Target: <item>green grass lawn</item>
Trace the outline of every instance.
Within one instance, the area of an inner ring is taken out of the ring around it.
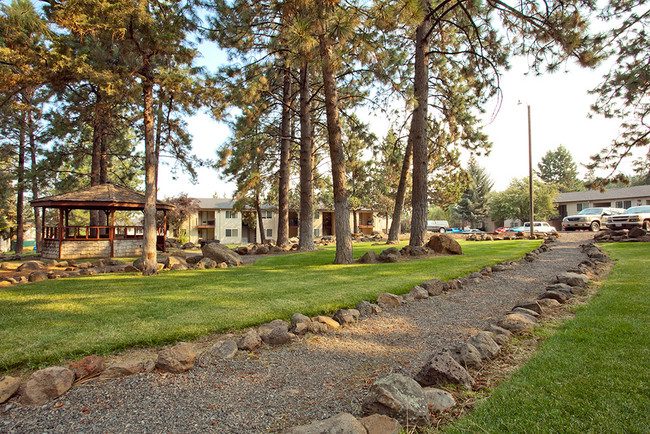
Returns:
[[[492,433],[515,432],[589,432],[648,433],[650,425],[650,280],[647,275],[650,264],[650,244],[646,243],[605,244],[604,249],[617,261],[614,270],[592,300],[580,309],[574,319],[565,323],[540,346],[539,350],[523,368],[497,389],[471,413],[446,430],[450,432],[488,432]]]
[[[104,354],[129,347],[157,345],[260,324],[276,318],[288,318],[295,312],[313,315],[355,305],[361,300],[374,301],[381,292],[406,293],[414,284],[433,278],[448,280],[505,260],[514,260],[538,246],[540,241],[461,242],[465,253],[461,256],[436,257],[394,264],[373,264],[333,265],[334,247],[314,252],[263,258],[252,266],[211,270],[170,271],[151,277],[129,274],[113,274],[45,281],[0,289],[0,372],[12,369],[58,363],[66,359],[91,354]],[[369,250],[381,251],[387,247],[361,243],[354,246],[356,259]]]

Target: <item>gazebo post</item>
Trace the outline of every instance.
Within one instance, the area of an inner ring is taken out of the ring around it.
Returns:
[[[109,210],[107,216],[107,220],[110,214],[110,222],[106,221],[109,227],[109,236],[111,253],[110,254],[111,258],[114,257],[114,238],[115,234],[114,221],[114,210]]]
[[[166,239],[167,219],[167,211],[163,209],[163,228],[162,226],[163,247],[162,249],[163,253],[166,253]]]
[[[59,217],[58,221],[59,231],[59,248],[58,259],[62,259],[61,256],[62,249],[63,235],[63,227],[64,215],[65,213],[65,218],[67,222],[67,213],[63,208],[59,208]]]

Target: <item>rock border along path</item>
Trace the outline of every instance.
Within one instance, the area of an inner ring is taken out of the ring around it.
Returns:
[[[154,371],[116,380],[93,381],[74,387],[64,395],[39,407],[24,406],[12,400],[0,407],[0,432],[125,432],[262,432],[277,431],[331,417],[343,412],[362,417],[362,405],[372,383],[391,374],[400,374],[413,378],[435,353],[453,348],[504,317],[516,304],[537,299],[558,274],[576,267],[589,256],[578,246],[592,237],[590,233],[563,234],[550,250],[528,258],[489,277],[473,277],[465,280],[463,287],[442,295],[421,300],[403,296],[404,303],[394,308],[386,308],[379,314],[324,335],[307,334],[288,345],[262,348],[254,352],[240,352],[232,359],[218,359],[205,352],[192,370],[179,374]]]

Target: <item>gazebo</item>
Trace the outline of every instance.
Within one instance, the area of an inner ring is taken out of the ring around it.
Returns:
[[[130,257],[142,255],[144,226],[115,226],[114,211],[144,211],[145,195],[132,190],[108,183],[81,189],[73,192],[40,198],[30,202],[34,208],[43,208],[43,217],[47,209],[58,209],[58,226],[47,226],[44,222],[42,231],[43,246],[41,254],[43,258],[56,259],[72,259],[114,257]],[[105,225],[95,226],[69,226],[69,212],[74,209],[103,211],[106,216]],[[174,209],[173,205],[157,200],[156,207],[157,211],[162,211],[162,225],[157,227],[157,248],[165,252],[166,217],[167,211]]]

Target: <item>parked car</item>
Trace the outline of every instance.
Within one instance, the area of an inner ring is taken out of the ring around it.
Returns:
[[[510,227],[501,227],[494,230],[495,233],[504,233],[511,229]]]
[[[428,220],[427,223],[427,230],[430,231],[435,232],[444,233],[450,229],[448,221],[444,220],[440,221],[436,220]]]
[[[468,229],[463,231],[463,233],[474,234],[484,234],[485,232],[481,230],[472,228],[473,229]]]
[[[459,228],[450,228],[446,231],[452,233],[464,233],[464,230],[463,230]]]
[[[650,206],[637,206],[629,208],[620,214],[608,217],[606,224],[607,228],[616,230],[617,229],[631,229],[635,227],[640,227],[647,231],[650,231]]]
[[[577,215],[568,216],[563,219],[562,224],[562,230],[567,231],[582,229],[587,229],[597,233],[605,224],[605,218],[609,216],[616,215],[622,213],[625,209],[617,208],[612,208],[607,207],[603,208],[589,208],[581,210]]]
[[[555,233],[558,231],[547,222],[534,221],[533,232],[538,233]],[[507,232],[530,232],[530,222],[525,222],[524,225],[514,228],[510,228]]]

